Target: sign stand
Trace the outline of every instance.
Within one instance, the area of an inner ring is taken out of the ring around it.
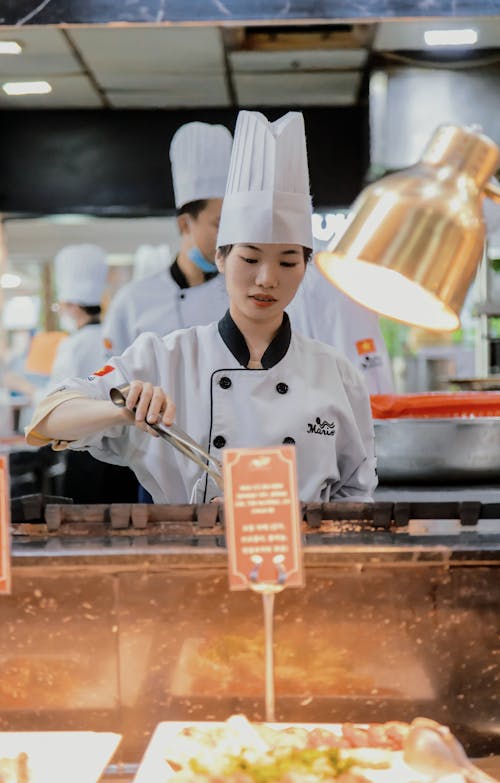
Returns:
[[[10,546],[10,514],[9,491],[9,475],[8,460],[5,456],[0,456],[0,594],[9,594],[11,590]]]
[[[225,499],[225,523],[228,549],[230,589],[249,589],[262,595],[264,624],[265,660],[265,720],[275,722],[274,652],[273,643],[274,597],[288,586],[304,586],[302,558],[300,520],[294,448],[287,446],[267,449],[234,449],[225,451],[223,457]]]
[[[258,572],[263,560],[260,555],[253,555],[251,559],[255,567],[249,575],[249,586],[251,590],[262,595],[264,624],[265,658],[265,720],[272,723],[276,720],[275,713],[274,655],[274,600],[275,594],[281,592],[286,586],[286,574],[283,567],[283,555],[276,555],[273,559],[278,572],[276,584],[259,582]]]

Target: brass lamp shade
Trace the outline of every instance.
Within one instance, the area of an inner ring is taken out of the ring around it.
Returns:
[[[373,183],[362,192],[354,204],[346,231],[331,249],[317,254],[316,263],[327,279],[356,301],[388,317],[428,329],[440,331],[452,331],[460,325],[459,315],[467,292],[482,256],[485,238],[482,199],[485,194],[496,200],[500,200],[500,190],[488,181],[499,165],[500,149],[492,140],[474,129],[445,125],[437,129],[419,162],[414,166]]]

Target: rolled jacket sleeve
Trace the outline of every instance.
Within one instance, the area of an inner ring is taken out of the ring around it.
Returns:
[[[31,421],[25,428],[25,438],[29,445],[42,447],[51,443],[54,450],[62,450],[68,447],[68,441],[57,441],[45,437],[37,432],[37,428],[42,420],[52,411],[62,403],[68,400],[85,397],[87,396],[75,390],[69,390],[64,387],[55,390],[46,397],[41,400],[34,412]]]
[[[76,440],[68,441],[43,438],[37,431],[37,425],[56,407],[67,400],[81,398],[110,401],[110,389],[130,382],[135,379],[147,381],[157,385],[157,357],[161,349],[161,340],[154,334],[148,333],[142,335],[120,356],[111,357],[104,366],[86,378],[69,378],[64,380],[61,385],[40,402],[26,431],[26,438],[29,444],[41,446],[52,442],[52,449],[87,450],[98,459],[120,465],[128,465],[136,452],[149,436],[135,428],[124,425],[114,425],[90,436]]]

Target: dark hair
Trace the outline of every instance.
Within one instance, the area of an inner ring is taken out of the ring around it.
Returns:
[[[101,306],[99,305],[87,306],[80,305],[80,308],[88,315],[92,317],[100,316],[101,312]]]
[[[234,245],[229,243],[228,245],[221,246],[217,248],[220,253],[224,259],[228,256],[232,249]],[[310,261],[312,254],[312,249],[302,246],[304,257],[304,261],[306,265]]]
[[[208,203],[208,199],[199,199],[201,200],[196,200],[186,203],[176,210],[177,217],[181,216],[181,215],[186,213],[190,215],[193,219],[196,219],[200,213],[206,208]]]

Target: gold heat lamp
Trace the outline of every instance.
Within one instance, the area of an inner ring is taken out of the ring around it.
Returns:
[[[438,127],[417,164],[400,172],[387,176],[365,188],[355,202],[345,231],[333,247],[317,255],[316,263],[327,279],[357,302],[390,318],[435,331],[452,331],[460,326],[459,316],[466,294],[482,257],[485,238],[485,226],[481,202],[485,195],[500,203],[500,187],[489,180],[499,165],[500,149],[492,140],[474,128],[444,125]]]

